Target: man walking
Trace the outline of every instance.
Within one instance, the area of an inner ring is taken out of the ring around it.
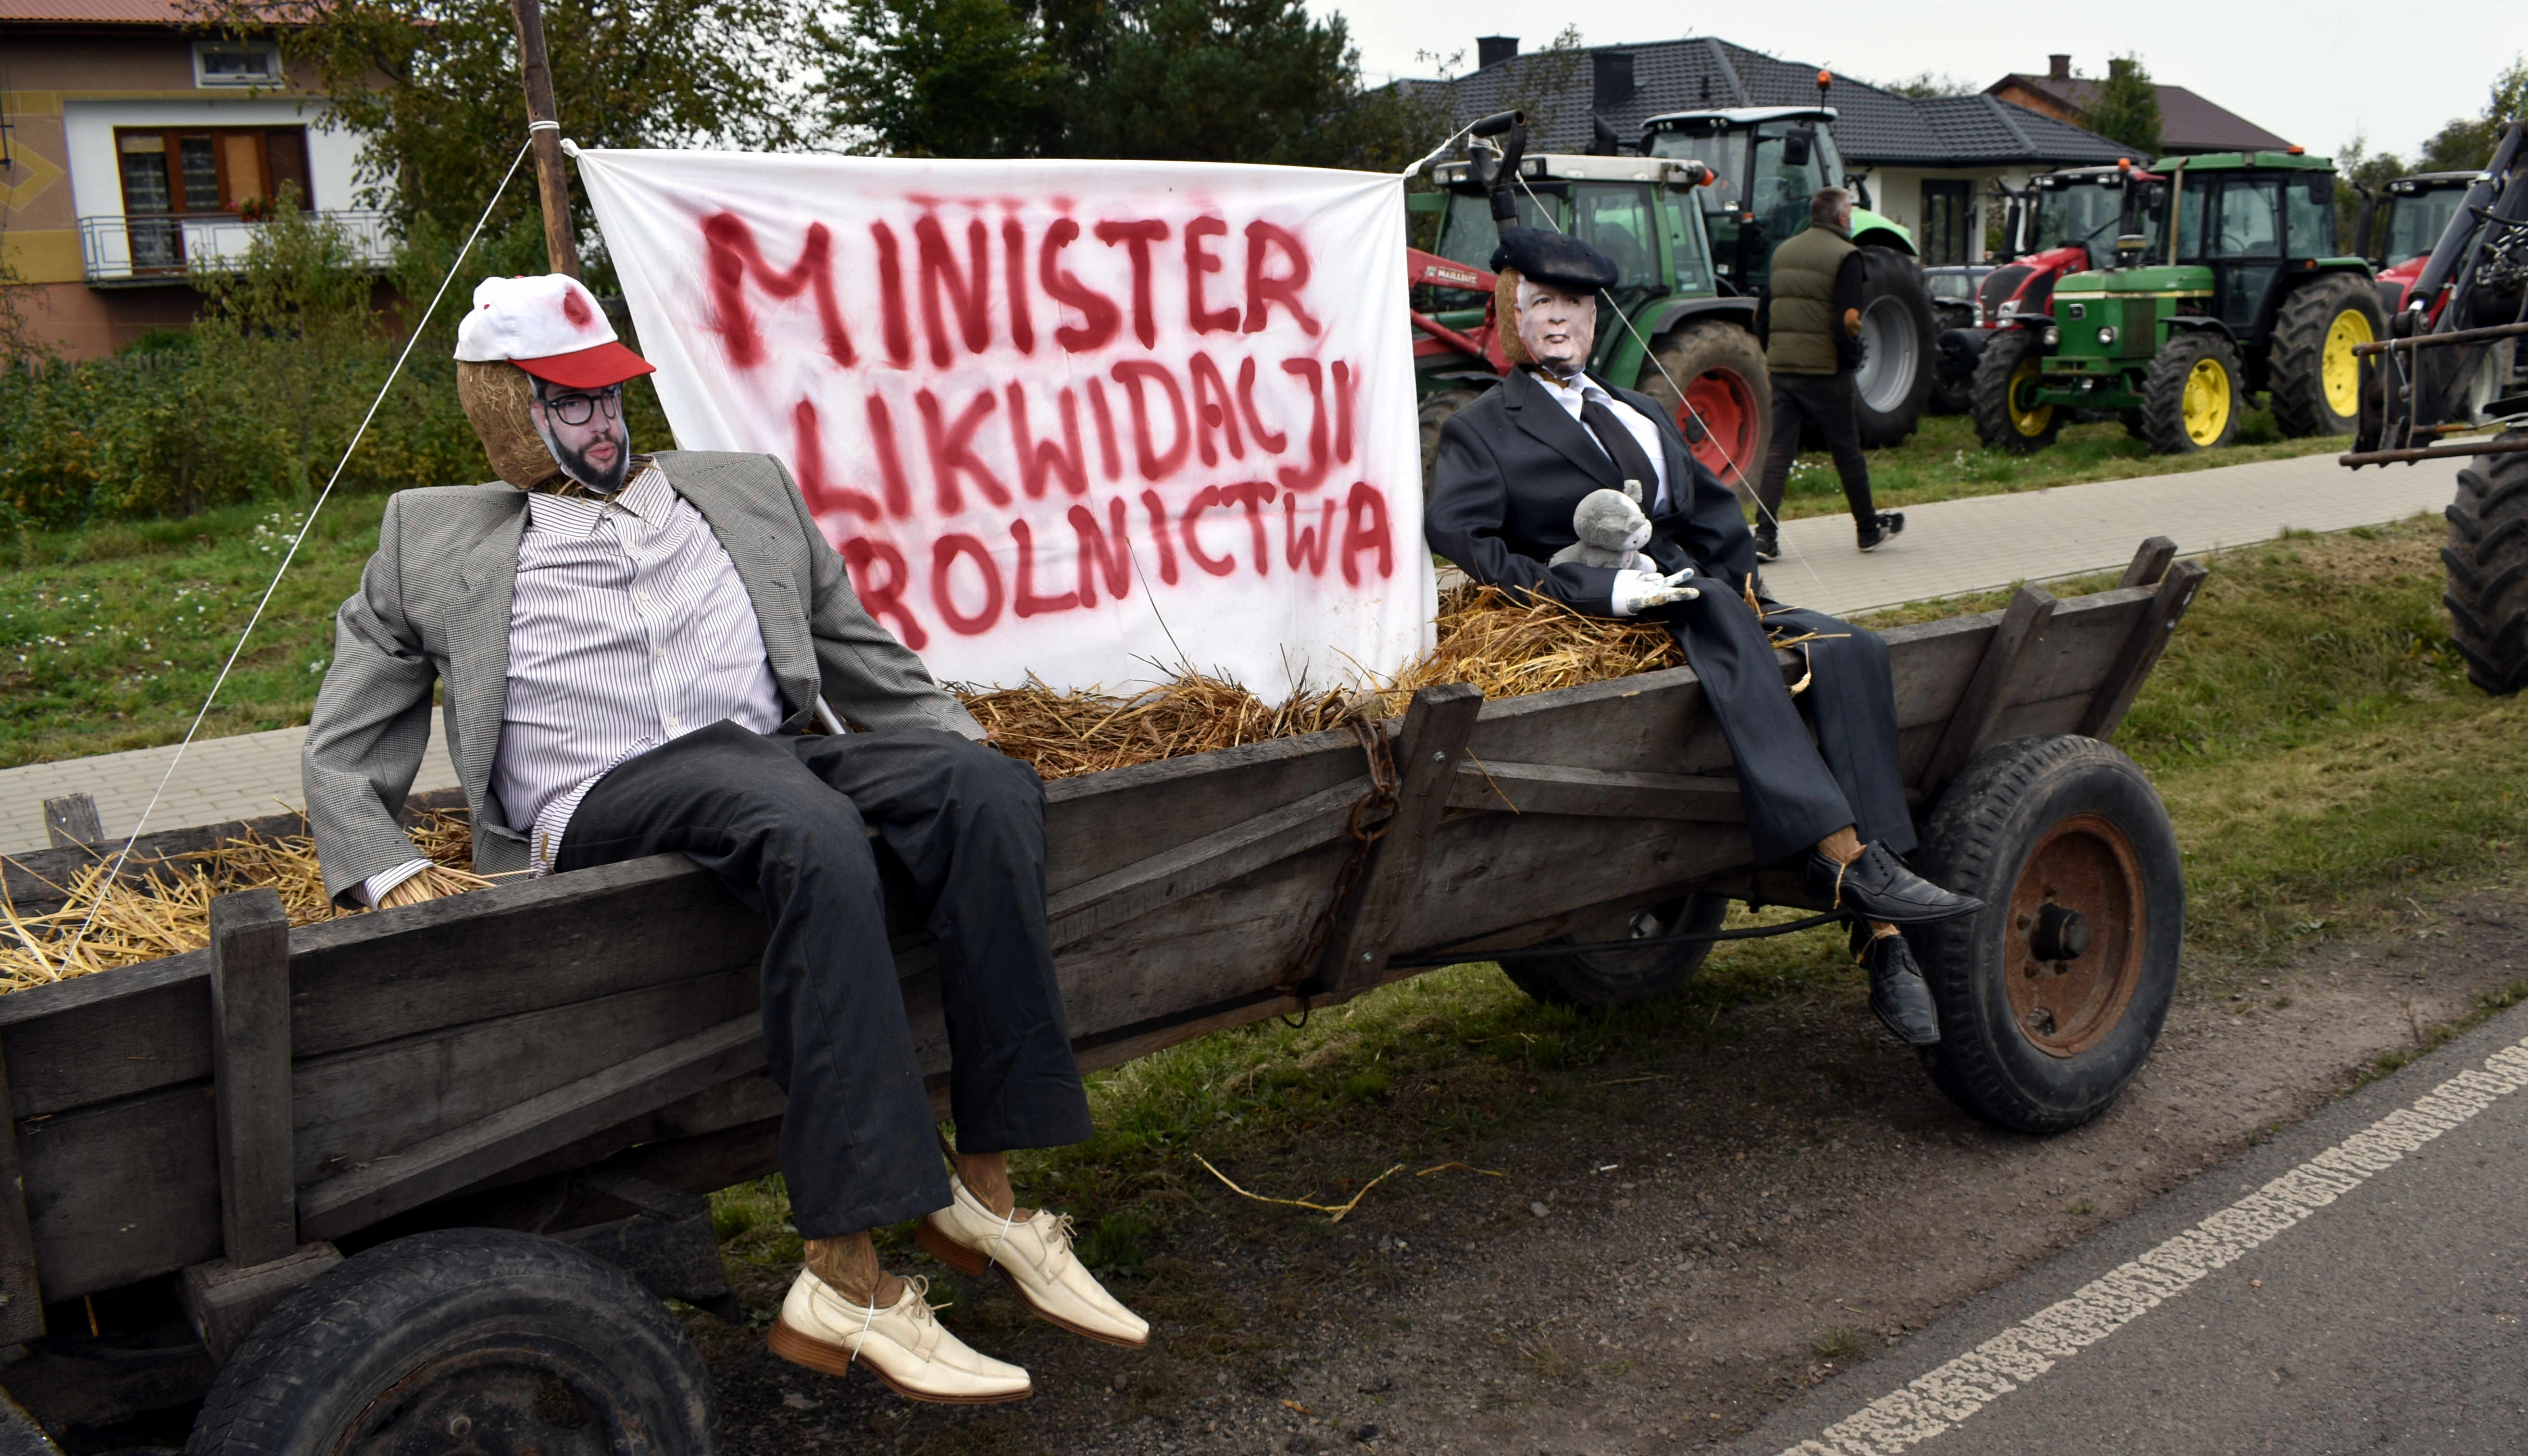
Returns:
[[[1854,374],[1859,364],[1864,264],[1860,250],[1851,240],[1853,194],[1830,186],[1812,197],[1810,227],[1783,242],[1773,253],[1769,287],[1759,309],[1757,329],[1764,342],[1773,394],[1772,433],[1759,484],[1760,518],[1755,528],[1757,557],[1764,562],[1778,559],[1778,510],[1805,424],[1814,426],[1829,446],[1858,531],[1858,548],[1868,552],[1904,529],[1903,513],[1874,510],[1866,460],[1858,441]]]

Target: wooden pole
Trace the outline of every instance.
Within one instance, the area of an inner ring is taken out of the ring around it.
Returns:
[[[531,127],[531,142],[551,269],[576,279],[582,276],[564,172],[555,106],[543,28],[540,0],[511,0],[519,39],[524,90]]]

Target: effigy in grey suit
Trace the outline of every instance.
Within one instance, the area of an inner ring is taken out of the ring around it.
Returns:
[[[558,276],[487,281],[458,336],[460,393],[502,484],[406,491],[391,498],[360,589],[338,611],[336,648],[302,754],[309,816],[329,891],[342,903],[395,907],[433,894],[428,867],[395,819],[425,751],[434,683],[445,684],[445,736],[472,809],[476,868],[485,873],[558,873],[663,852],[683,852],[772,923],[761,977],[766,1061],[787,1098],[781,1158],[807,1260],[769,1338],[784,1359],[838,1375],[857,1362],[909,1397],[970,1403],[1025,1397],[1027,1372],[973,1351],[936,1324],[920,1282],[880,1270],[868,1229],[921,1217],[923,1247],[961,1268],[1002,1267],[1037,1313],[1090,1338],[1137,1346],[1147,1328],[1070,1257],[1068,1219],[1015,1208],[1003,1153],[1082,1141],[1092,1130],[1056,986],[1043,904],[1043,790],[1031,766],[981,744],[982,729],[858,602],[846,573],[779,461],[764,455],[631,452],[621,383],[652,368],[620,343],[582,285]],[[939,950],[958,1144],[955,1174],[943,1167],[892,963],[872,830],[908,872]],[[819,700],[857,731],[818,733]]]

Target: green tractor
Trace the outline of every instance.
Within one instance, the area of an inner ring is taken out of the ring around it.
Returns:
[[[1712,184],[1698,191],[1719,277],[1725,288],[1752,299],[1767,284],[1773,248],[1808,226],[1811,196],[1825,186],[1847,187],[1857,192],[1852,240],[1861,247],[1865,267],[1862,358],[1855,380],[1861,443],[1870,448],[1899,444],[1914,431],[1933,390],[1936,326],[1914,238],[1907,230],[1869,208],[1868,189],[1847,177],[1832,134],[1835,109],[1819,106],[1701,110],[1659,115],[1644,122],[1643,150],[1653,157],[1700,160],[1714,173]]]
[[[1992,446],[2028,453],[2052,443],[2072,410],[2112,412],[2158,453],[2189,453],[2232,443],[2251,392],[2268,392],[2277,423],[2287,436],[2352,433],[2359,414],[2359,371],[2354,348],[2383,335],[2386,326],[2369,263],[2339,248],[2332,162],[2294,152],[2223,153],[2162,160],[2158,174],[2136,171],[2124,190],[2125,224],[2110,267],[2066,276],[2054,286],[2050,315],[2027,316],[1988,341],[1971,385],[1978,433]]]
[[[1478,147],[1470,158],[1432,166],[1433,191],[1407,195],[1412,233],[1407,254],[1426,494],[1430,489],[1441,424],[1497,383],[1508,367],[1491,306],[1496,279],[1489,266],[1503,223],[1568,232],[1590,242],[1615,263],[1620,281],[1602,299],[1602,313],[1591,372],[1650,394],[1673,411],[1694,454],[1728,485],[1754,487],[1772,402],[1763,349],[1753,335],[1755,300],[1722,293],[1694,193],[1712,175],[1698,164],[1628,155],[1524,153],[1524,124],[1503,118],[1498,145]]]

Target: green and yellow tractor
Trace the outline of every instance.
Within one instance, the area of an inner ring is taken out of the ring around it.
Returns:
[[[2267,392],[2277,425],[2288,436],[2352,433],[2358,417],[2359,374],[2354,348],[2383,335],[2385,322],[2369,264],[2339,247],[2332,162],[2293,151],[2220,154],[2163,159],[2154,172],[2135,172],[2124,191],[2127,222],[2110,267],[2064,276],[2053,290],[2050,314],[2026,317],[1987,343],[1972,384],[1978,434],[1990,445],[2024,453],[2049,445],[2073,409],[2115,413],[2157,453],[2188,453],[2232,443],[2251,393]]]

